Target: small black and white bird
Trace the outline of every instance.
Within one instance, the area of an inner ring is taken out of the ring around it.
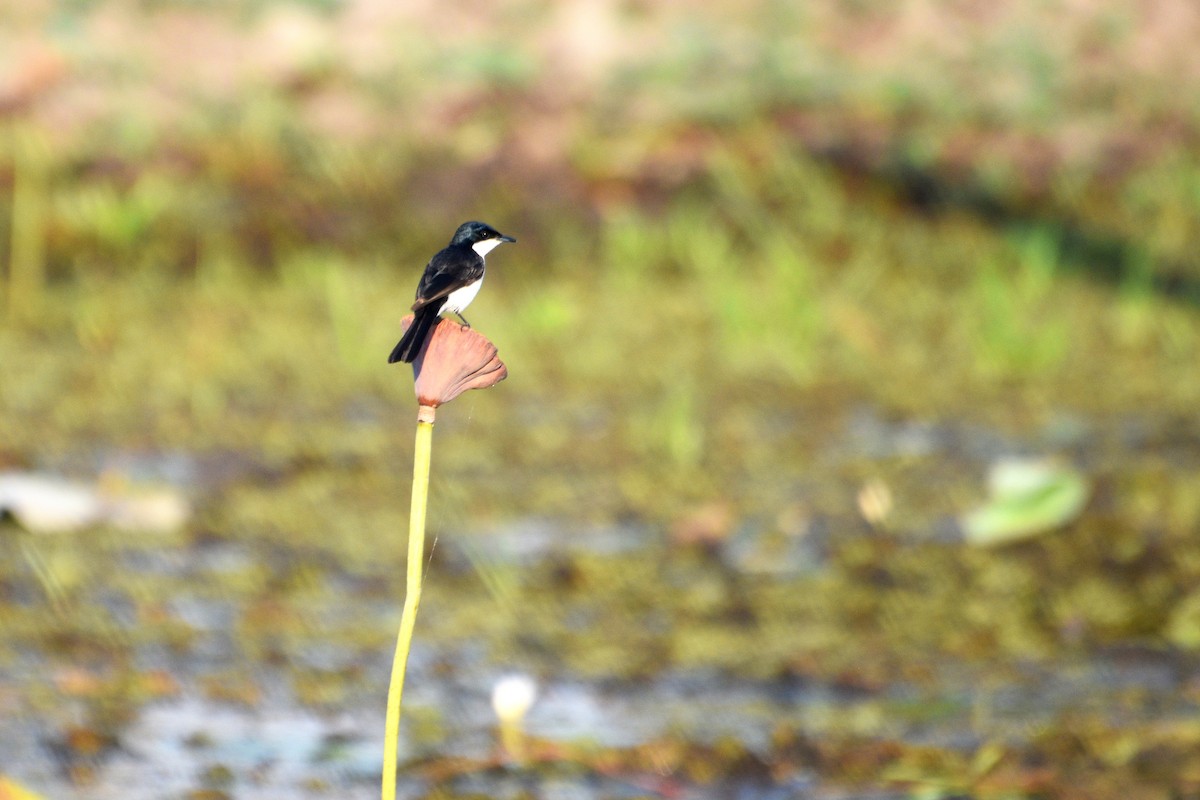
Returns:
[[[418,286],[412,310],[414,314],[413,322],[390,354],[388,363],[411,362],[415,360],[429,334],[443,313],[455,313],[468,328],[469,323],[461,313],[472,301],[480,289],[485,273],[485,256],[498,245],[516,240],[499,232],[487,224],[470,220],[460,225],[447,247],[437,253],[428,263]]]

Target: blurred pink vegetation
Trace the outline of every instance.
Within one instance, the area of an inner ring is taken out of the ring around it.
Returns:
[[[214,109],[257,104],[273,95],[288,99],[290,116],[316,134],[343,143],[449,138],[467,160],[503,156],[537,170],[569,166],[579,140],[594,135],[598,101],[608,97],[621,101],[604,111],[621,130],[640,124],[646,130],[678,118],[680,104],[628,80],[654,64],[672,61],[698,41],[712,57],[711,75],[752,82],[763,40],[773,39],[791,61],[782,70],[829,93],[833,100],[792,107],[782,118],[785,129],[813,149],[846,140],[868,159],[904,124],[905,94],[916,87],[922,104],[962,104],[972,111],[937,142],[932,157],[948,166],[989,153],[1035,183],[1063,163],[1125,170],[1195,135],[1195,104],[1179,102],[1200,90],[1200,5],[1192,0],[1159,0],[1120,7],[1097,0],[1064,0],[1050,3],[911,0],[867,6],[819,0],[785,14],[775,3],[623,2],[608,0],[495,5],[349,0],[328,11],[278,3],[250,13],[239,5],[151,8],[114,0],[71,11],[71,26],[53,24],[65,12],[48,0],[0,9],[0,115],[6,99],[38,100],[27,112],[56,144],[87,142],[96,128],[136,121],[163,138],[204,125]],[[467,124],[482,109],[519,112],[519,119],[492,138]],[[1067,124],[1039,127],[1030,99],[1047,95]],[[645,144],[683,155],[686,170],[697,156],[667,129],[668,142]],[[479,53],[510,62],[511,77],[497,81],[497,68],[479,64]],[[629,171],[664,155],[635,149],[626,154]]]

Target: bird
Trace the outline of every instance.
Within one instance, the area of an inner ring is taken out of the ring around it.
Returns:
[[[414,319],[389,356],[388,363],[413,362],[421,351],[424,342],[443,313],[454,313],[468,329],[471,325],[462,314],[478,293],[485,274],[485,257],[493,249],[503,243],[515,243],[516,239],[501,233],[486,223],[469,220],[458,227],[447,247],[436,253],[426,266],[418,287],[413,305]]]

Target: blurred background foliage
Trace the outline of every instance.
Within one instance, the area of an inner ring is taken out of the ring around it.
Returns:
[[[735,591],[714,578],[710,594],[626,588],[621,598],[678,612],[677,646],[632,653],[545,632],[576,670],[642,674],[646,657],[775,675],[780,671],[873,685],[890,665],[914,680],[913,659],[1061,655],[1083,645],[1140,642],[1194,649],[1200,638],[1200,427],[1200,48],[1200,7],[1188,0],[1135,3],[936,0],[705,3],[586,0],[494,4],[332,0],[34,0],[0,6],[0,465],[89,474],[142,459],[150,476],[179,481],[199,502],[180,547],[234,541],[371,576],[400,568],[413,405],[407,371],[384,365],[423,264],[463,219],[482,218],[521,241],[496,253],[470,319],[498,344],[512,376],[496,390],[461,399],[438,421],[432,523],[460,535],[527,518],[647,525],[684,548],[753,532],[793,544],[822,529],[857,533],[832,549],[833,572]],[[1067,454],[1089,472],[1095,499],[1063,536],[1000,553],[937,549],[939,523],[979,500],[986,465],[1010,451]],[[510,654],[516,616],[476,630],[497,599],[538,595],[468,547],[468,561],[490,587],[467,628]],[[308,589],[255,574],[227,590],[246,599]],[[105,575],[103,561],[73,565],[47,585],[85,587]],[[758,627],[708,626],[722,605],[760,620]],[[885,486],[883,511],[866,512],[861,487]],[[238,634],[254,643],[263,621],[250,613]],[[53,623],[81,636],[88,626],[59,612]],[[799,601],[792,580],[821,592]]]
[[[1189,46],[1197,12],[1187,2],[1158,2],[1134,9],[1087,3],[755,3],[735,10],[591,0],[564,4],[517,3],[498,8],[364,2],[178,2],[32,3],[5,9],[1,220],[6,240],[7,325],[39,326],[94,357],[126,342],[128,315],[77,307],[112,291],[155,284],[170,292],[178,322],[227,363],[208,326],[242,324],[222,299],[206,318],[192,295],[257,281],[253,292],[307,286],[310,335],[293,353],[246,364],[301,371],[329,345],[376,391],[399,382],[365,356],[392,335],[419,266],[463,217],[482,216],[521,235],[521,250],[504,254],[481,319],[535,386],[609,391],[640,411],[637,390],[668,397],[669,417],[706,412],[687,400],[702,384],[749,379],[780,389],[849,383],[872,400],[911,410],[989,406],[997,390],[1019,404],[1053,397],[1109,412],[1142,401],[1181,411],[1197,401],[1196,382],[1181,374],[1196,361],[1198,192],[1196,147],[1200,61]],[[203,363],[186,357],[191,394],[216,391]],[[155,354],[134,385],[153,386],[169,379]],[[266,326],[271,302],[256,297],[246,312]]]

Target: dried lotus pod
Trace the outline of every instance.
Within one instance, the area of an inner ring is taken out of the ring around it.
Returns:
[[[489,388],[507,377],[507,369],[497,356],[498,350],[486,337],[472,329],[446,319],[440,319],[426,339],[421,351],[413,363],[416,396],[421,407],[418,420],[433,422],[435,409],[467,390]],[[402,321],[404,331],[412,324],[413,316],[408,314]]]

